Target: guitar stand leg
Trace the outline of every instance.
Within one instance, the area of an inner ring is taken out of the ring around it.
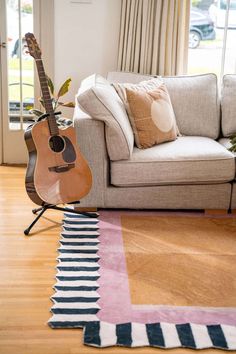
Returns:
[[[93,216],[93,214],[83,211],[84,212],[80,211],[79,211],[67,208],[59,207],[55,205],[50,206],[50,209],[53,209],[61,211],[68,212],[75,214],[78,214],[93,218],[93,217],[97,217],[95,216],[97,215]]]
[[[65,212],[69,212],[75,214],[82,215],[93,218],[96,218],[97,216],[95,213],[94,215],[92,214],[87,212],[83,212],[71,209],[64,207],[60,207],[56,205],[50,204],[44,204],[42,207],[38,208],[32,210],[33,214],[38,214],[36,213],[40,212],[36,217],[34,220],[27,229],[24,230],[24,234],[28,236],[32,228],[44,213],[47,209],[51,209]],[[77,201],[76,203],[78,203]]]
[[[42,207],[40,207],[40,208],[33,209],[32,212],[34,214],[38,214],[36,213],[40,211],[44,208]]]
[[[43,202],[41,207],[33,209],[32,208],[32,213],[35,214],[36,214],[40,211],[44,209],[46,206],[46,210],[47,209],[53,205],[51,204],[47,204]]]
[[[24,230],[24,234],[27,235],[29,235],[30,231],[32,228],[36,223],[39,219],[44,213],[48,208],[45,205],[44,207],[38,208],[36,212],[40,210],[42,211],[36,216],[36,218],[34,220],[27,229]],[[34,211],[33,212],[34,214]]]

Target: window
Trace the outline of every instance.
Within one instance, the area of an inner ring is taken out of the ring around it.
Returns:
[[[27,32],[33,32],[33,0],[26,0],[22,1],[16,0],[6,0],[7,8],[7,34],[8,44],[7,48],[8,60],[8,95],[9,117],[9,123],[10,129],[21,129],[22,125],[32,118],[29,114],[29,110],[34,106],[34,64],[32,58],[26,53],[24,35]]]
[[[190,16],[189,49],[188,72],[190,74],[196,74],[214,72],[221,81],[223,74],[236,74],[236,0],[192,0],[192,4]]]
[[[226,10],[227,8],[227,0],[221,0],[220,3],[220,9]],[[229,9],[236,10],[236,2],[235,0],[231,0],[229,5]]]

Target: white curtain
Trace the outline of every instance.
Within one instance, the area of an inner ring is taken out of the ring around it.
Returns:
[[[190,7],[190,0],[122,0],[119,47],[118,64],[118,70],[134,72],[145,74],[174,75],[185,73],[187,69],[188,41],[189,29]]]

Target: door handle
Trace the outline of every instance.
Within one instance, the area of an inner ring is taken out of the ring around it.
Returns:
[[[2,42],[1,44],[0,42],[0,47],[5,48],[6,48],[6,42]]]

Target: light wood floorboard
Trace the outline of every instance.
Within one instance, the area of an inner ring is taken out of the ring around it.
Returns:
[[[82,341],[82,329],[53,330],[46,325],[50,315],[50,308],[52,304],[49,298],[54,292],[52,287],[55,282],[55,270],[58,244],[62,214],[54,211],[47,211],[45,217],[40,220],[31,236],[24,236],[23,231],[34,217],[31,211],[34,206],[27,196],[24,187],[24,180],[25,168],[19,167],[0,166],[0,275],[0,354],[65,354],[102,353],[129,353],[133,352],[142,354],[155,353],[185,354],[190,353],[196,353],[196,351],[184,349],[163,350],[152,348],[131,349],[127,348],[113,348],[99,349],[83,346]],[[204,350],[200,353],[224,353],[219,350]]]

